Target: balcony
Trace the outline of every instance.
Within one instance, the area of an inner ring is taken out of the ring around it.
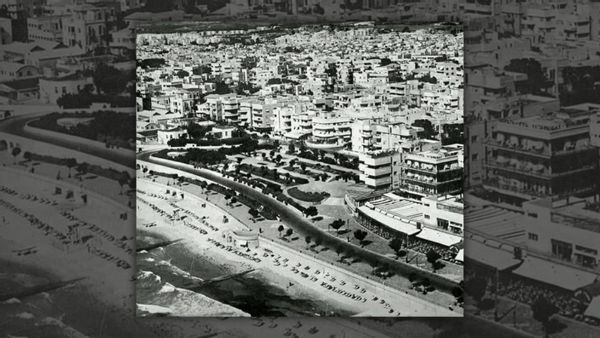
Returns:
[[[537,168],[532,167],[528,167],[522,163],[518,165],[511,165],[507,162],[500,162],[491,160],[483,165],[492,169],[497,169],[513,173],[519,175],[531,177],[535,177],[544,180],[552,179],[552,175],[549,174],[549,168],[545,166]]]
[[[517,196],[518,197],[529,200],[535,197],[538,198],[542,198],[550,196],[549,191],[543,188],[539,189],[528,188],[501,183],[500,184],[497,180],[489,179],[487,180],[483,180],[483,185],[485,188],[509,195]]]
[[[437,194],[437,190],[430,188],[424,188],[419,186],[415,186],[410,184],[401,184],[399,188],[404,191],[416,194],[423,195],[421,196],[433,195]]]
[[[360,179],[368,186],[373,187],[380,187],[388,185],[392,184],[392,180],[390,176],[378,178],[373,178],[366,176],[361,175]]]
[[[392,169],[391,166],[386,166],[377,168],[373,168],[365,165],[359,165],[359,170],[366,175],[371,176],[377,176],[388,175],[392,173]]]
[[[538,157],[548,159],[552,156],[546,147],[538,149],[532,148],[527,148],[521,145],[510,144],[510,143],[506,141],[502,142],[492,138],[488,138],[485,144],[493,147],[499,149],[508,150],[508,151],[520,154]]]

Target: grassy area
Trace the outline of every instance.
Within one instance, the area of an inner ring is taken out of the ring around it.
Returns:
[[[330,194],[326,192],[307,192],[299,190],[297,187],[292,187],[294,188],[291,188],[287,191],[290,196],[299,200],[307,202],[320,202],[325,199],[331,196],[330,195]]]

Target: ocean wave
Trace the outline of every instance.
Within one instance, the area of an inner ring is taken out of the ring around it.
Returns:
[[[186,271],[171,263],[171,261],[162,260],[157,262],[155,265],[158,266],[166,267],[168,271],[169,272],[177,276],[182,277],[183,277],[190,280],[190,281],[199,282],[203,281],[203,279],[192,275],[187,271]]]

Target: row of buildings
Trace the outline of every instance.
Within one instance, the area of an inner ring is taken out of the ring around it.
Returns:
[[[91,1],[68,1],[62,4],[48,4],[44,1],[5,1],[8,11],[7,17],[0,18],[0,28],[2,35],[0,46],[0,102],[7,104],[42,103],[56,104],[57,99],[67,94],[78,94],[85,88],[90,88],[95,91],[93,80],[89,72],[102,62],[124,71],[133,69],[133,52],[135,48],[135,39],[132,28],[126,26],[119,18],[122,9],[120,1]]]
[[[268,27],[243,30],[164,34],[139,34],[137,52],[139,60],[164,59],[155,66],[138,66],[138,130],[142,142],[149,140],[154,131],[160,144],[185,135],[185,123],[193,120],[203,124],[216,123],[239,127],[289,143],[302,144],[309,149],[341,154],[357,158],[360,185],[371,192],[363,196],[349,190],[344,200],[363,226],[385,238],[405,236],[415,242],[429,243],[442,250],[461,246],[464,228],[462,195],[463,189],[463,145],[460,137],[449,143],[441,135],[445,125],[455,125],[462,133],[464,84],[462,34],[426,28],[410,32],[374,26],[370,22],[333,27],[307,26],[299,28]]]

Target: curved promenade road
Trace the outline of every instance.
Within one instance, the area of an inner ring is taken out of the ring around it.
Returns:
[[[73,141],[45,135],[41,135],[29,132],[25,130],[26,124],[42,115],[48,114],[49,112],[37,113],[14,117],[4,121],[0,122],[0,131],[34,140],[51,144],[75,150],[110,161],[135,169],[135,157],[133,149],[130,155],[112,151],[100,145],[97,146],[85,143],[79,143]],[[136,132],[132,130],[132,133]]]
[[[387,263],[391,270],[401,275],[406,276],[412,272],[416,272],[418,275],[429,278],[432,284],[438,289],[448,292],[459,284],[457,283],[426,271],[421,270],[380,254],[367,250],[363,249],[344,240],[330,234],[314,226],[303,216],[289,209],[291,207],[287,206],[273,198],[257,191],[245,185],[220,176],[206,169],[195,169],[174,163],[167,164],[161,161],[157,161],[150,156],[155,152],[149,151],[138,153],[138,159],[148,162],[160,165],[167,166],[205,178],[223,185],[240,193],[250,197],[262,204],[267,206],[279,214],[283,222],[291,226],[303,235],[308,235],[314,238],[322,238],[323,244],[331,248],[343,247],[345,251],[361,258],[367,262],[381,266],[382,263]]]

